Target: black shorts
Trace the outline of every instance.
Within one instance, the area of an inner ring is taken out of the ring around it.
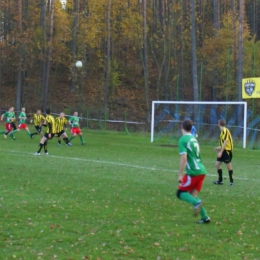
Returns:
[[[36,129],[38,133],[41,133],[41,126],[39,125],[34,127],[36,128],[34,129]]]
[[[221,157],[216,159],[218,160],[217,161],[226,163],[226,164],[231,162],[232,160],[232,151],[230,151],[224,150]]]
[[[49,133],[45,133],[44,136],[44,137],[48,139],[52,139],[55,135],[56,134],[51,134],[51,138],[47,137],[49,136]]]
[[[65,133],[65,131],[63,129],[61,132],[57,133],[58,138],[59,137]]]

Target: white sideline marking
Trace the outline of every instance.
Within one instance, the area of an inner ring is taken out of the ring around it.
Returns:
[[[68,157],[52,155],[43,155],[37,156],[32,153],[21,153],[17,151],[13,150],[10,150],[0,149],[0,151],[9,152],[17,156],[32,156],[37,158],[38,157],[48,157],[60,159],[67,159],[71,160],[87,162],[98,163],[107,164],[125,167],[130,168],[134,168],[148,170],[155,171],[172,172],[176,173],[180,172],[178,170],[170,169],[161,169],[153,167],[149,167],[137,165],[121,163],[108,161],[98,160],[89,159],[73,157]],[[259,179],[255,179],[243,178],[236,177],[235,179],[241,180],[254,181],[259,181]],[[216,178],[217,174],[211,174],[207,173],[207,176],[214,177]]]

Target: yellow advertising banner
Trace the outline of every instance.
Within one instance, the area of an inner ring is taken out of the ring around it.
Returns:
[[[242,97],[243,99],[254,98],[260,98],[260,78],[245,78],[243,79],[242,80]]]

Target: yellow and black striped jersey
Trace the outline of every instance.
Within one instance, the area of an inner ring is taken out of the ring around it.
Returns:
[[[225,127],[223,127],[220,134],[220,147],[222,147],[222,145],[226,139],[227,143],[225,149],[225,150],[230,151],[234,150],[233,149],[233,142],[231,134],[229,130]]]
[[[45,117],[44,116],[40,114],[41,115],[35,114],[33,116],[34,125],[37,126],[39,126],[44,120],[45,122]]]
[[[47,114],[46,119],[45,117],[47,127],[46,132],[46,133],[50,134],[48,133],[54,134],[56,133],[55,122],[54,118],[52,117],[54,116],[48,115]]]
[[[57,117],[55,120],[55,122],[56,132],[59,133],[63,130],[64,130],[64,125],[65,127],[68,123],[68,121],[64,116],[63,118]]]

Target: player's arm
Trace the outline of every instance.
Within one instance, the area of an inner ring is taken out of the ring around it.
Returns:
[[[73,118],[70,118],[68,122],[70,126],[73,124]]]
[[[67,124],[69,123],[67,119],[65,117],[64,119],[64,128],[66,132],[67,128]]]
[[[64,128],[67,128],[68,123],[69,123],[67,119],[65,117],[64,120]]]
[[[1,120],[2,122],[5,116],[5,114],[2,114],[1,116]]]
[[[214,148],[214,151],[218,151],[221,150],[221,146],[218,146]]]
[[[41,124],[39,125],[47,126],[48,123],[47,122],[45,117],[41,115]]]
[[[227,140],[224,140],[223,144],[222,142],[222,145],[219,150],[220,150],[218,153],[218,157],[219,159],[222,155],[224,151],[227,144]]]
[[[35,126],[36,126],[36,116],[37,115],[33,114],[33,119],[32,119]]]
[[[187,155],[186,153],[182,153],[181,155],[180,153],[180,164],[178,178],[178,182],[181,183],[182,181],[183,175],[187,162]]]
[[[24,116],[20,116],[20,114],[18,118],[24,120],[26,120],[28,118]]]

